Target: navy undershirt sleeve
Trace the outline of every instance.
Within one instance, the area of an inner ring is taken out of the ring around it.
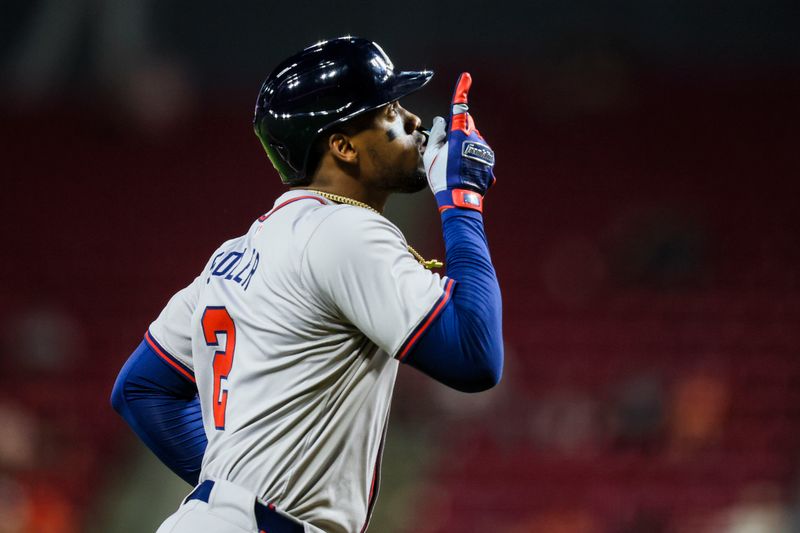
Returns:
[[[431,323],[405,357],[403,361],[446,385],[464,392],[478,392],[492,387],[498,383],[502,374],[503,361],[502,314],[501,294],[489,252],[481,214],[475,211],[455,208],[442,212],[442,223],[446,253],[447,275],[456,282],[450,301]]]
[[[142,341],[120,371],[111,395],[112,406],[126,421],[143,442],[166,466],[191,485],[197,484],[202,460],[207,443],[196,385],[165,363],[146,342]]]

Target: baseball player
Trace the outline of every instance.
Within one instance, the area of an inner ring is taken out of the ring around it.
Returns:
[[[257,102],[253,127],[288,191],[240,237],[222,243],[191,284],[173,296],[122,369],[111,396],[114,407],[161,460],[195,488],[157,532],[365,532],[378,490],[380,462],[392,392],[399,364],[408,364],[450,387],[471,393],[487,389],[499,382],[503,359],[500,293],[484,233],[482,215],[483,195],[493,183],[494,153],[476,129],[466,104],[471,78],[466,72],[458,78],[448,121],[437,116],[426,142],[419,118],[401,106],[399,99],[425,86],[433,73],[397,71],[380,46],[365,39],[346,37],[312,45],[280,64],[263,83]],[[415,192],[429,186],[439,206],[446,248],[447,276],[431,273],[426,262],[408,246],[400,230],[381,215],[387,197],[393,192]]]

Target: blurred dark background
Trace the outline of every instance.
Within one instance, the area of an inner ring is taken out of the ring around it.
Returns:
[[[432,85],[402,103],[428,122],[446,112],[452,84],[462,69],[473,73],[472,107],[478,126],[497,152],[498,186],[487,195],[486,225],[503,292],[507,364],[500,387],[475,396],[449,392],[404,367],[398,377],[381,494],[371,532],[776,533],[800,531],[800,243],[798,132],[800,81],[800,19],[795,1],[438,2],[424,3],[200,1],[7,0],[0,5],[0,145],[2,152],[3,259],[0,274],[0,532],[152,531],[190,489],[153,460],[109,407],[108,396],[117,371],[172,293],[189,283],[221,240],[243,233],[283,189],[252,131],[251,114],[259,83],[279,60],[316,41],[350,33],[379,41],[398,67],[435,69]],[[425,256],[443,256],[434,204],[426,193],[391,200],[387,214]]]

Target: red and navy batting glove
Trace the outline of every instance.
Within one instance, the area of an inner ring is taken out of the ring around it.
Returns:
[[[468,94],[472,81],[471,74],[464,72],[459,76],[453,96],[449,124],[441,117],[435,117],[423,158],[429,184],[439,206],[440,212],[451,208],[463,208],[472,209],[482,212],[483,198],[486,192],[495,182],[493,171],[495,159],[494,153],[476,128],[472,117],[468,112]]]

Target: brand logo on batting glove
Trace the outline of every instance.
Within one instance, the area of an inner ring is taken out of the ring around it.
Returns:
[[[462,145],[462,156],[479,162],[491,167],[494,165],[495,158],[494,153],[487,145],[465,140]]]

